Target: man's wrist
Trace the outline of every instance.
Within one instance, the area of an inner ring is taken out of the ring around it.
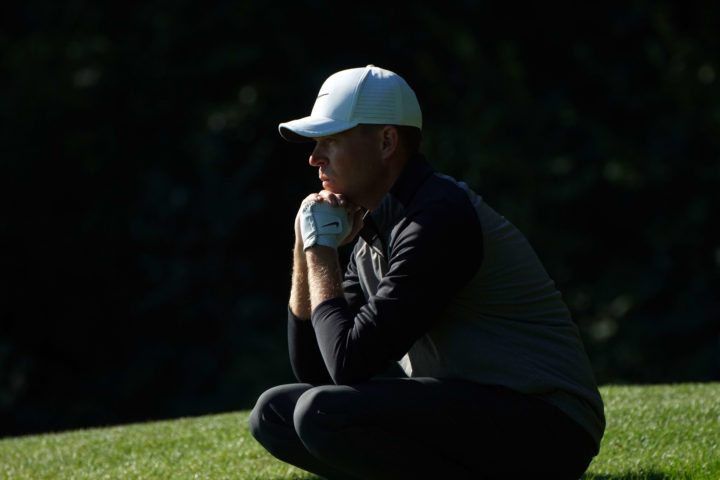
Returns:
[[[338,245],[338,240],[334,236],[324,235],[318,235],[316,234],[304,239],[303,248],[306,251],[311,248],[315,246],[321,246],[326,247],[333,250],[336,250]]]
[[[330,269],[339,268],[339,259],[337,249],[332,247],[323,245],[317,243],[304,249],[306,264],[308,267],[308,271],[314,266],[315,268]]]
[[[336,254],[337,252],[337,248],[329,246],[318,243],[315,243],[312,245],[304,248],[306,255],[311,254],[323,256],[327,255]]]

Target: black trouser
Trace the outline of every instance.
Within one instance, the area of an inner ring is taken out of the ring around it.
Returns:
[[[326,478],[379,479],[511,478],[524,474],[546,473],[555,479],[577,479],[584,472],[596,451],[594,443],[586,431],[559,410],[543,401],[497,386],[487,386],[469,382],[428,378],[384,378],[353,386],[333,385],[288,384],[272,388],[261,395],[249,418],[251,433],[270,453],[279,459]]]

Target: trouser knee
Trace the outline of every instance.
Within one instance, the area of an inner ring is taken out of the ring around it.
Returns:
[[[267,410],[269,403],[265,391],[258,399],[248,418],[249,428],[250,432],[255,439],[263,445],[264,418],[263,411]]]
[[[290,408],[286,397],[288,388],[284,386],[278,386],[270,389],[261,394],[250,414],[248,419],[250,432],[255,439],[269,451],[274,454],[294,435],[292,421],[292,413],[285,413],[286,418],[283,417],[283,409]]]
[[[299,398],[294,411],[293,419],[295,430],[305,447],[318,458],[327,457],[335,449],[339,447],[336,433],[345,422],[346,415],[339,413],[333,413],[331,406],[336,403],[326,386],[321,386],[310,389]]]

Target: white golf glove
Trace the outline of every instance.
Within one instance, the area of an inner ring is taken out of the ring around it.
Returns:
[[[337,249],[339,243],[348,236],[352,228],[353,217],[349,215],[346,209],[342,207],[334,207],[327,203],[308,202],[303,205],[300,215],[300,225],[303,244],[303,249],[306,250],[316,244],[326,246]]]

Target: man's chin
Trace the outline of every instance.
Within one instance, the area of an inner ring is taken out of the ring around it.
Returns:
[[[344,199],[351,203],[355,203],[352,197],[348,195],[344,189],[338,188],[331,183],[333,182],[326,182],[331,184],[327,185],[325,181],[323,183],[323,189],[324,191],[332,193],[336,195],[340,195],[344,197]]]
[[[336,186],[332,181],[323,181],[322,184],[324,190],[338,195],[345,195],[344,191]]]

